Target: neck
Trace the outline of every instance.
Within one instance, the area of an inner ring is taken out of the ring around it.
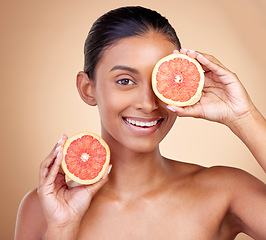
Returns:
[[[110,173],[107,187],[116,195],[124,199],[133,199],[138,197],[156,188],[166,176],[167,167],[165,159],[162,157],[158,148],[151,152],[146,153],[142,153],[136,152],[123,148],[117,148],[117,146],[114,148],[110,147],[111,149],[111,159],[112,169]]]

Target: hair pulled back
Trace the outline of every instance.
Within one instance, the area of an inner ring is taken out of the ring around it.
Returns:
[[[109,11],[95,21],[89,33],[85,42],[84,53],[85,57],[84,70],[87,74],[90,79],[94,79],[94,72],[97,64],[101,58],[106,48],[122,38],[134,36],[141,36],[148,32],[152,31],[164,34],[168,40],[176,45],[179,50],[181,47],[180,42],[173,27],[170,24],[166,18],[161,15],[157,12],[149,9],[138,6],[134,6],[130,7],[124,7]]]

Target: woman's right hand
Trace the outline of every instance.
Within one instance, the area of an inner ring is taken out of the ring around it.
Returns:
[[[54,229],[60,229],[72,226],[76,228],[78,227],[84,215],[88,208],[93,197],[96,193],[108,180],[108,170],[101,180],[94,184],[90,185],[84,185],[71,188],[67,186],[64,173],[61,167],[61,164],[63,156],[62,150],[64,144],[67,139],[67,135],[63,135],[62,137],[47,157],[42,163],[40,167],[38,193],[44,214],[48,224],[47,228],[52,227]]]

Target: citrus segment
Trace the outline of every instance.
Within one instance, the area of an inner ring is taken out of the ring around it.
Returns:
[[[204,72],[200,64],[194,59],[186,55],[182,54],[175,53],[165,57],[158,62],[155,66],[153,70],[152,79],[152,86],[154,91],[158,98],[170,105],[179,106],[185,106],[194,104],[200,99],[204,83]]]
[[[97,134],[89,132],[83,132],[73,136],[68,139],[64,145],[63,152],[64,155],[62,163],[62,168],[66,175],[72,180],[81,184],[91,184],[96,182],[101,179],[108,167],[110,159],[110,151],[108,146],[106,142],[100,137]]]

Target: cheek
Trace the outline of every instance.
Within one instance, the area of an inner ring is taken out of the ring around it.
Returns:
[[[100,115],[103,121],[104,119],[113,120],[116,118],[121,118],[121,112],[128,108],[130,105],[131,107],[131,101],[128,94],[124,92],[114,91],[116,90],[111,90],[109,91],[103,91],[102,90],[100,94],[97,94],[97,98],[96,99]],[[108,119],[108,118],[112,118],[113,119]]]

